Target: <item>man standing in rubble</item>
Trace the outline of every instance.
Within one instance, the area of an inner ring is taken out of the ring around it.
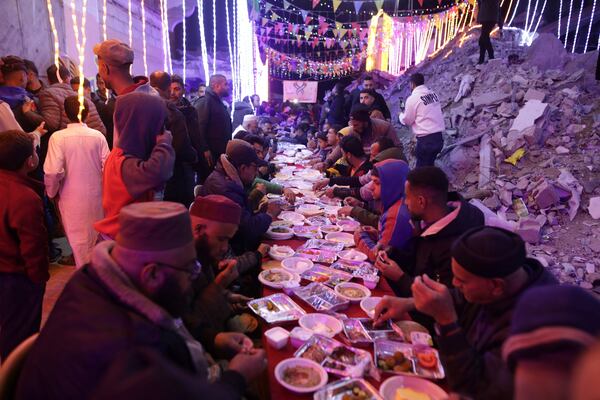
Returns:
[[[415,73],[410,78],[410,83],[412,94],[407,98],[405,107],[401,107],[401,112],[399,116],[399,120],[403,125],[410,126],[417,139],[417,144],[415,152],[416,162],[416,167],[433,166],[437,156],[443,148],[443,140],[442,133],[445,129],[445,124],[440,102],[437,94],[432,91],[424,85],[424,76],[419,73]]]

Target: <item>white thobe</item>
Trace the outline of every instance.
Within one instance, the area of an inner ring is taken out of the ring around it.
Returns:
[[[97,233],[92,225],[104,217],[102,205],[102,173],[105,162],[109,154],[109,150],[106,139],[99,131],[89,128],[84,123],[69,123],[67,128],[56,132],[50,137],[48,151],[44,166],[46,192],[50,198],[58,197],[58,202],[62,223],[68,240],[73,252],[76,266],[80,267],[90,262],[91,252],[97,240]]]

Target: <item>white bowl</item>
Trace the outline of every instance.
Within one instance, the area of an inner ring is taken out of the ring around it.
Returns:
[[[305,216],[314,216],[319,215],[324,213],[323,209],[317,205],[313,204],[302,204],[297,207],[297,212],[300,213]]]
[[[342,251],[339,254],[339,258],[342,259],[352,261],[365,261],[369,258],[368,257],[367,255],[357,250],[353,249],[350,249]]]
[[[373,319],[374,318],[374,314],[375,308],[380,301],[382,300],[382,297],[368,297],[360,301],[360,307],[367,315],[368,316]]]
[[[291,247],[287,246],[283,246],[273,245],[269,250],[269,256],[273,259],[278,261],[282,261],[286,258],[293,256],[295,252]]]
[[[269,238],[275,240],[286,240],[291,238],[295,235],[292,229],[288,227],[283,226],[279,226],[277,227],[271,227],[267,230],[266,235]],[[281,230],[285,231],[283,232],[278,232],[274,231],[274,229]]]
[[[327,234],[325,238],[330,241],[341,243],[343,243],[345,247],[350,247],[354,246],[354,237],[352,234],[344,232],[335,232]]]
[[[438,386],[431,382],[424,379],[410,376],[399,376],[401,375],[389,378],[385,381],[384,381],[379,390],[380,395],[382,396],[384,400],[395,400],[397,390],[403,388],[408,388],[428,395],[431,400],[444,400],[448,398],[448,394]]]
[[[313,262],[309,259],[302,257],[290,257],[285,259],[281,263],[282,267],[286,270],[295,273],[300,274],[310,269],[314,266]]]
[[[359,226],[360,228],[360,223],[357,221],[348,219],[338,220],[337,225],[339,226],[344,230],[342,231],[350,232],[354,232]]]
[[[326,235],[330,233],[341,232],[342,230],[342,228],[336,225],[323,225],[319,227],[321,234]]]
[[[299,320],[299,325],[303,328],[307,329],[317,334],[320,334],[327,337],[332,338],[341,332],[343,327],[341,322],[336,318],[327,314],[315,313],[303,315]]]
[[[285,212],[281,212],[278,218],[281,220],[287,221],[295,225],[304,225],[305,219],[303,215],[299,213],[291,211],[283,211]]]
[[[259,273],[258,278],[260,282],[266,286],[277,289],[281,289],[285,286],[286,282],[300,282],[300,277],[299,275],[286,270],[282,268],[274,268],[265,270]],[[271,282],[265,278],[271,273],[279,273],[283,275],[286,279],[282,280],[278,282]]]
[[[265,337],[267,338],[267,342],[273,347],[278,350],[283,348],[287,343],[290,336],[289,332],[283,328],[279,327],[274,327],[264,332]]]
[[[344,298],[352,302],[359,302],[371,296],[371,291],[366,287],[357,283],[349,282],[344,282],[336,285],[334,291]],[[353,289],[358,290],[364,293],[364,295],[359,297],[351,297],[344,294],[342,292],[343,289]]]

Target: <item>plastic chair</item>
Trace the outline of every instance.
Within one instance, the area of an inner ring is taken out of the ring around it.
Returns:
[[[25,340],[15,348],[2,364],[0,367],[0,400],[13,400],[14,398],[19,378],[27,357],[38,336],[38,332]]]

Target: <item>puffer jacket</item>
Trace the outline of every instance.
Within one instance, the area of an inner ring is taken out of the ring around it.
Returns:
[[[249,103],[242,101],[238,102],[235,102],[234,105],[233,117],[232,126],[237,127],[241,125],[243,121],[244,115],[253,115],[254,111],[252,107]]]

